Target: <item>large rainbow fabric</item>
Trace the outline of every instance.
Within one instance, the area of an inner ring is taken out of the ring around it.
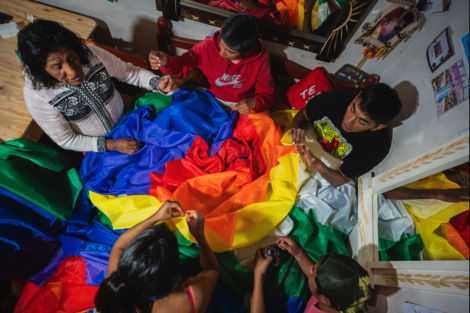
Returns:
[[[39,184],[46,176],[56,180],[60,194],[49,191],[41,198],[37,196],[24,199],[24,185],[16,193],[12,186],[1,185],[0,196],[9,199],[2,209],[12,216],[5,227],[18,227],[20,236],[7,236],[6,228],[0,228],[1,243],[9,242],[5,261],[12,262],[37,255],[43,246],[44,257],[22,269],[20,264],[14,275],[24,275],[28,281],[14,312],[80,312],[92,309],[94,297],[105,274],[108,259],[113,243],[122,232],[142,221],[157,211],[163,202],[168,199],[180,202],[183,208],[200,210],[206,218],[206,236],[221,265],[221,277],[208,310],[212,312],[242,312],[240,304],[253,287],[253,273],[240,265],[240,254],[251,254],[269,235],[277,234],[275,228],[285,224],[290,225],[283,234],[293,237],[315,261],[328,252],[348,254],[345,243],[347,233],[319,222],[313,210],[294,206],[299,190],[304,182],[310,179],[307,168],[292,145],[287,133],[296,111],[264,112],[242,116],[235,113],[228,114],[222,110],[210,93],[200,90],[183,89],[174,94],[171,103],[163,96],[143,95],[149,105],[139,102],[106,137],[115,139],[126,137],[136,138],[144,143],[144,147],[134,155],[124,155],[117,152],[87,153],[80,168],[81,182],[73,165],[63,162],[66,158],[52,148],[25,141],[1,143],[5,150],[3,159],[9,166],[20,159],[31,172],[23,174],[23,182],[30,178],[38,183],[38,188],[47,189]],[[278,269],[271,269],[266,287],[268,312],[302,312],[310,296],[307,280],[293,257],[288,256],[284,265]],[[183,218],[174,218],[166,223],[177,234],[180,247],[181,266],[192,276],[200,272],[198,249]],[[12,208],[19,205],[25,214],[11,215]],[[96,217],[91,207],[90,200],[100,213]],[[29,215],[31,219],[20,217]]]

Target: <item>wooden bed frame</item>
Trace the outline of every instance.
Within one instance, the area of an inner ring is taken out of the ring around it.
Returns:
[[[158,18],[157,23],[159,29],[157,33],[157,38],[159,49],[167,54],[172,55],[172,51],[171,47],[188,50],[201,41],[175,36],[173,34],[171,21],[161,16]],[[311,69],[306,68],[292,61],[273,56],[271,56],[271,71],[276,82],[278,82],[278,77],[281,76],[287,77],[293,79],[302,79],[311,72]],[[380,78],[378,75],[374,74],[369,75],[365,80],[357,85],[346,82],[327,72],[325,68],[321,67],[332,86],[336,89],[342,89],[356,91],[360,91],[367,87],[380,82]],[[178,85],[183,85],[189,81],[192,81],[198,83],[201,74],[199,70],[191,72],[186,79],[178,80]],[[290,85],[283,84],[288,87]]]

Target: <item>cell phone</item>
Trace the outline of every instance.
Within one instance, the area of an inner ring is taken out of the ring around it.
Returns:
[[[4,13],[0,13],[0,24],[5,24],[10,22],[13,18],[14,17]]]

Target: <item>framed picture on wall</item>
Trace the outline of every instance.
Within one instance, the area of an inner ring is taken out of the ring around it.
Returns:
[[[445,62],[452,56],[454,55],[454,51],[450,41],[449,32],[447,27],[428,47],[426,52],[428,64],[432,72],[434,72]]]

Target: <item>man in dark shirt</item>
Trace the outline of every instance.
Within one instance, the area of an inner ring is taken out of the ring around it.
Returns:
[[[300,153],[311,167],[317,170],[319,174],[333,186],[337,187],[346,183],[352,178],[360,176],[367,172],[380,163],[387,154],[389,141],[386,124],[398,115],[402,107],[401,102],[395,90],[385,84],[379,83],[367,88],[358,94],[345,90],[332,90],[321,94],[311,99],[305,108],[299,111],[295,117],[289,134]],[[338,171],[329,168],[319,159],[314,156],[302,143],[305,136],[305,128],[308,123],[312,124],[317,135],[317,139],[324,150],[334,156],[344,161]]]

